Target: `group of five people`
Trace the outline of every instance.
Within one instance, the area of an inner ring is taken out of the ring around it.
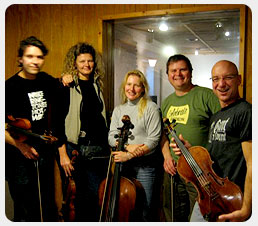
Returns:
[[[235,65],[231,62],[223,60],[214,65],[212,72],[213,90],[192,84],[192,66],[188,58],[179,54],[170,57],[167,62],[167,78],[176,91],[164,100],[160,109],[150,98],[148,93],[149,89],[147,79],[141,71],[134,69],[126,74],[121,85],[121,105],[114,107],[110,125],[106,113],[103,92],[103,80],[104,72],[100,55],[89,43],[78,43],[70,48],[65,57],[62,76],[59,80],[41,71],[47,50],[44,44],[33,35],[21,42],[18,54],[20,71],[6,81],[6,129],[5,133],[6,149],[6,178],[14,205],[14,221],[58,221],[55,199],[53,160],[57,159],[63,181],[68,177],[73,177],[76,185],[75,210],[75,221],[98,221],[101,209],[99,202],[98,189],[100,184],[106,177],[109,155],[113,156],[114,162],[122,164],[121,173],[125,177],[138,179],[144,190],[142,215],[136,221],[158,221],[159,186],[163,174],[160,168],[164,159],[163,209],[165,221],[203,221],[196,203],[197,192],[196,187],[184,180],[177,172],[178,157],[181,153],[171,136],[167,137],[163,129],[162,117],[177,121],[176,132],[187,147],[198,146],[207,147],[212,157],[216,171],[220,177],[227,177],[238,185],[244,194],[242,209],[223,216],[219,220],[244,221],[251,216],[252,184],[251,180],[252,124],[251,105],[239,97],[238,88],[242,81]],[[30,119],[32,133],[41,134],[51,131],[59,140],[54,145],[46,144],[45,140],[33,139],[19,140],[7,125],[20,118]],[[110,147],[117,147],[116,136],[122,126],[121,120],[124,115],[128,115],[134,127],[123,151],[117,149],[110,154]],[[76,161],[71,161],[76,150]]]

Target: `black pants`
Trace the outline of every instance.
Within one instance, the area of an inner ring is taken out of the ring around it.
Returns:
[[[191,219],[190,218],[197,195],[197,191],[191,183],[187,183],[180,177],[178,173],[174,176],[173,177],[173,210],[174,208],[173,215],[173,220],[172,217],[172,209],[171,198],[172,200],[171,191],[171,177],[168,173],[164,172],[163,191],[163,211],[164,213],[165,221],[170,222],[172,221],[177,222],[187,222]]]
[[[35,173],[33,178],[31,178],[29,183],[23,184],[19,184],[12,182],[8,182],[11,197],[12,197],[14,205],[14,217],[13,221],[18,222],[40,222],[41,220],[50,222],[57,221],[57,209],[55,204],[54,195],[53,172],[48,168],[44,173],[45,167],[39,167],[40,185],[38,185],[37,176],[37,170],[35,166]],[[41,208],[40,205],[40,201],[39,194],[41,198]],[[40,195],[39,192],[38,186],[40,186]],[[42,218],[40,217],[42,212]]]
[[[74,169],[73,175],[75,182],[76,186],[75,205],[75,221],[82,222],[98,222],[100,214],[100,209],[98,193],[98,189],[101,182],[105,179],[107,171],[108,165],[108,158],[95,158],[91,152],[89,155],[85,155],[81,149],[86,148],[82,146],[72,146],[68,144],[67,147],[67,152],[70,152],[75,149],[79,150],[79,156],[77,156],[74,166],[75,170]]]

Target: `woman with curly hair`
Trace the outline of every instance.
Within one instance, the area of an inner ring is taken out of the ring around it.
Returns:
[[[102,92],[103,86],[102,80],[104,73],[100,57],[92,46],[87,43],[78,43],[70,48],[65,56],[62,78],[64,84],[68,84],[61,87],[60,93],[59,111],[62,112],[59,118],[61,125],[60,127],[63,131],[63,146],[59,149],[60,163],[64,171],[65,176],[73,176],[75,180],[76,186],[75,213],[75,221],[98,221],[99,216],[98,195],[97,191],[100,183],[106,176],[108,157],[110,153],[108,145],[108,131],[106,119],[106,114],[104,100]],[[75,149],[79,154],[74,165],[71,164],[71,153]]]
[[[128,71],[121,85],[121,104],[114,109],[110,126],[109,137],[108,137],[110,146],[115,147],[116,145],[116,138],[113,136],[119,132],[117,128],[122,127],[122,118],[124,114],[129,116],[134,127],[131,131],[132,133],[128,140],[128,144],[125,145],[125,151],[117,151],[113,152],[115,162],[122,162],[122,175],[135,178],[142,184],[145,194],[143,211],[141,219],[138,221],[154,221],[155,212],[153,212],[154,208],[154,194],[155,182],[157,178],[158,160],[160,153],[158,147],[161,131],[161,120],[159,108],[148,96],[149,88],[147,81],[143,73],[138,70]]]

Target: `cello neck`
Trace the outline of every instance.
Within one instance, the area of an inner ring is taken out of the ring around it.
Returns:
[[[103,221],[111,222],[113,221],[117,221],[118,217],[118,204],[120,196],[120,179],[121,163],[119,162],[114,162],[114,160],[112,155],[111,153],[108,169],[107,176],[105,184],[104,192],[102,200],[102,204],[100,216],[100,222]],[[128,139],[128,138],[131,134],[130,129],[133,129],[133,125],[130,120],[130,118],[128,115],[124,115],[122,119],[123,124],[125,124],[120,128],[116,128],[119,130],[119,134],[115,135],[115,138],[118,138],[117,141],[116,151],[125,151],[124,146]],[[112,169],[114,169],[113,173]]]

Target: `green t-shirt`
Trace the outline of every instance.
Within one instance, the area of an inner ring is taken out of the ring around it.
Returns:
[[[176,123],[175,130],[177,135],[182,134],[184,138],[189,141],[192,146],[201,146],[206,147],[208,139],[209,124],[210,118],[214,113],[220,110],[220,106],[219,101],[211,89],[198,86],[196,86],[186,94],[182,96],[177,96],[174,92],[170,95],[163,101],[161,106],[162,116],[168,118],[171,123],[174,118],[177,124]],[[178,155],[177,157],[171,149],[171,153],[176,162],[178,159]],[[168,138],[171,139],[171,134]]]

